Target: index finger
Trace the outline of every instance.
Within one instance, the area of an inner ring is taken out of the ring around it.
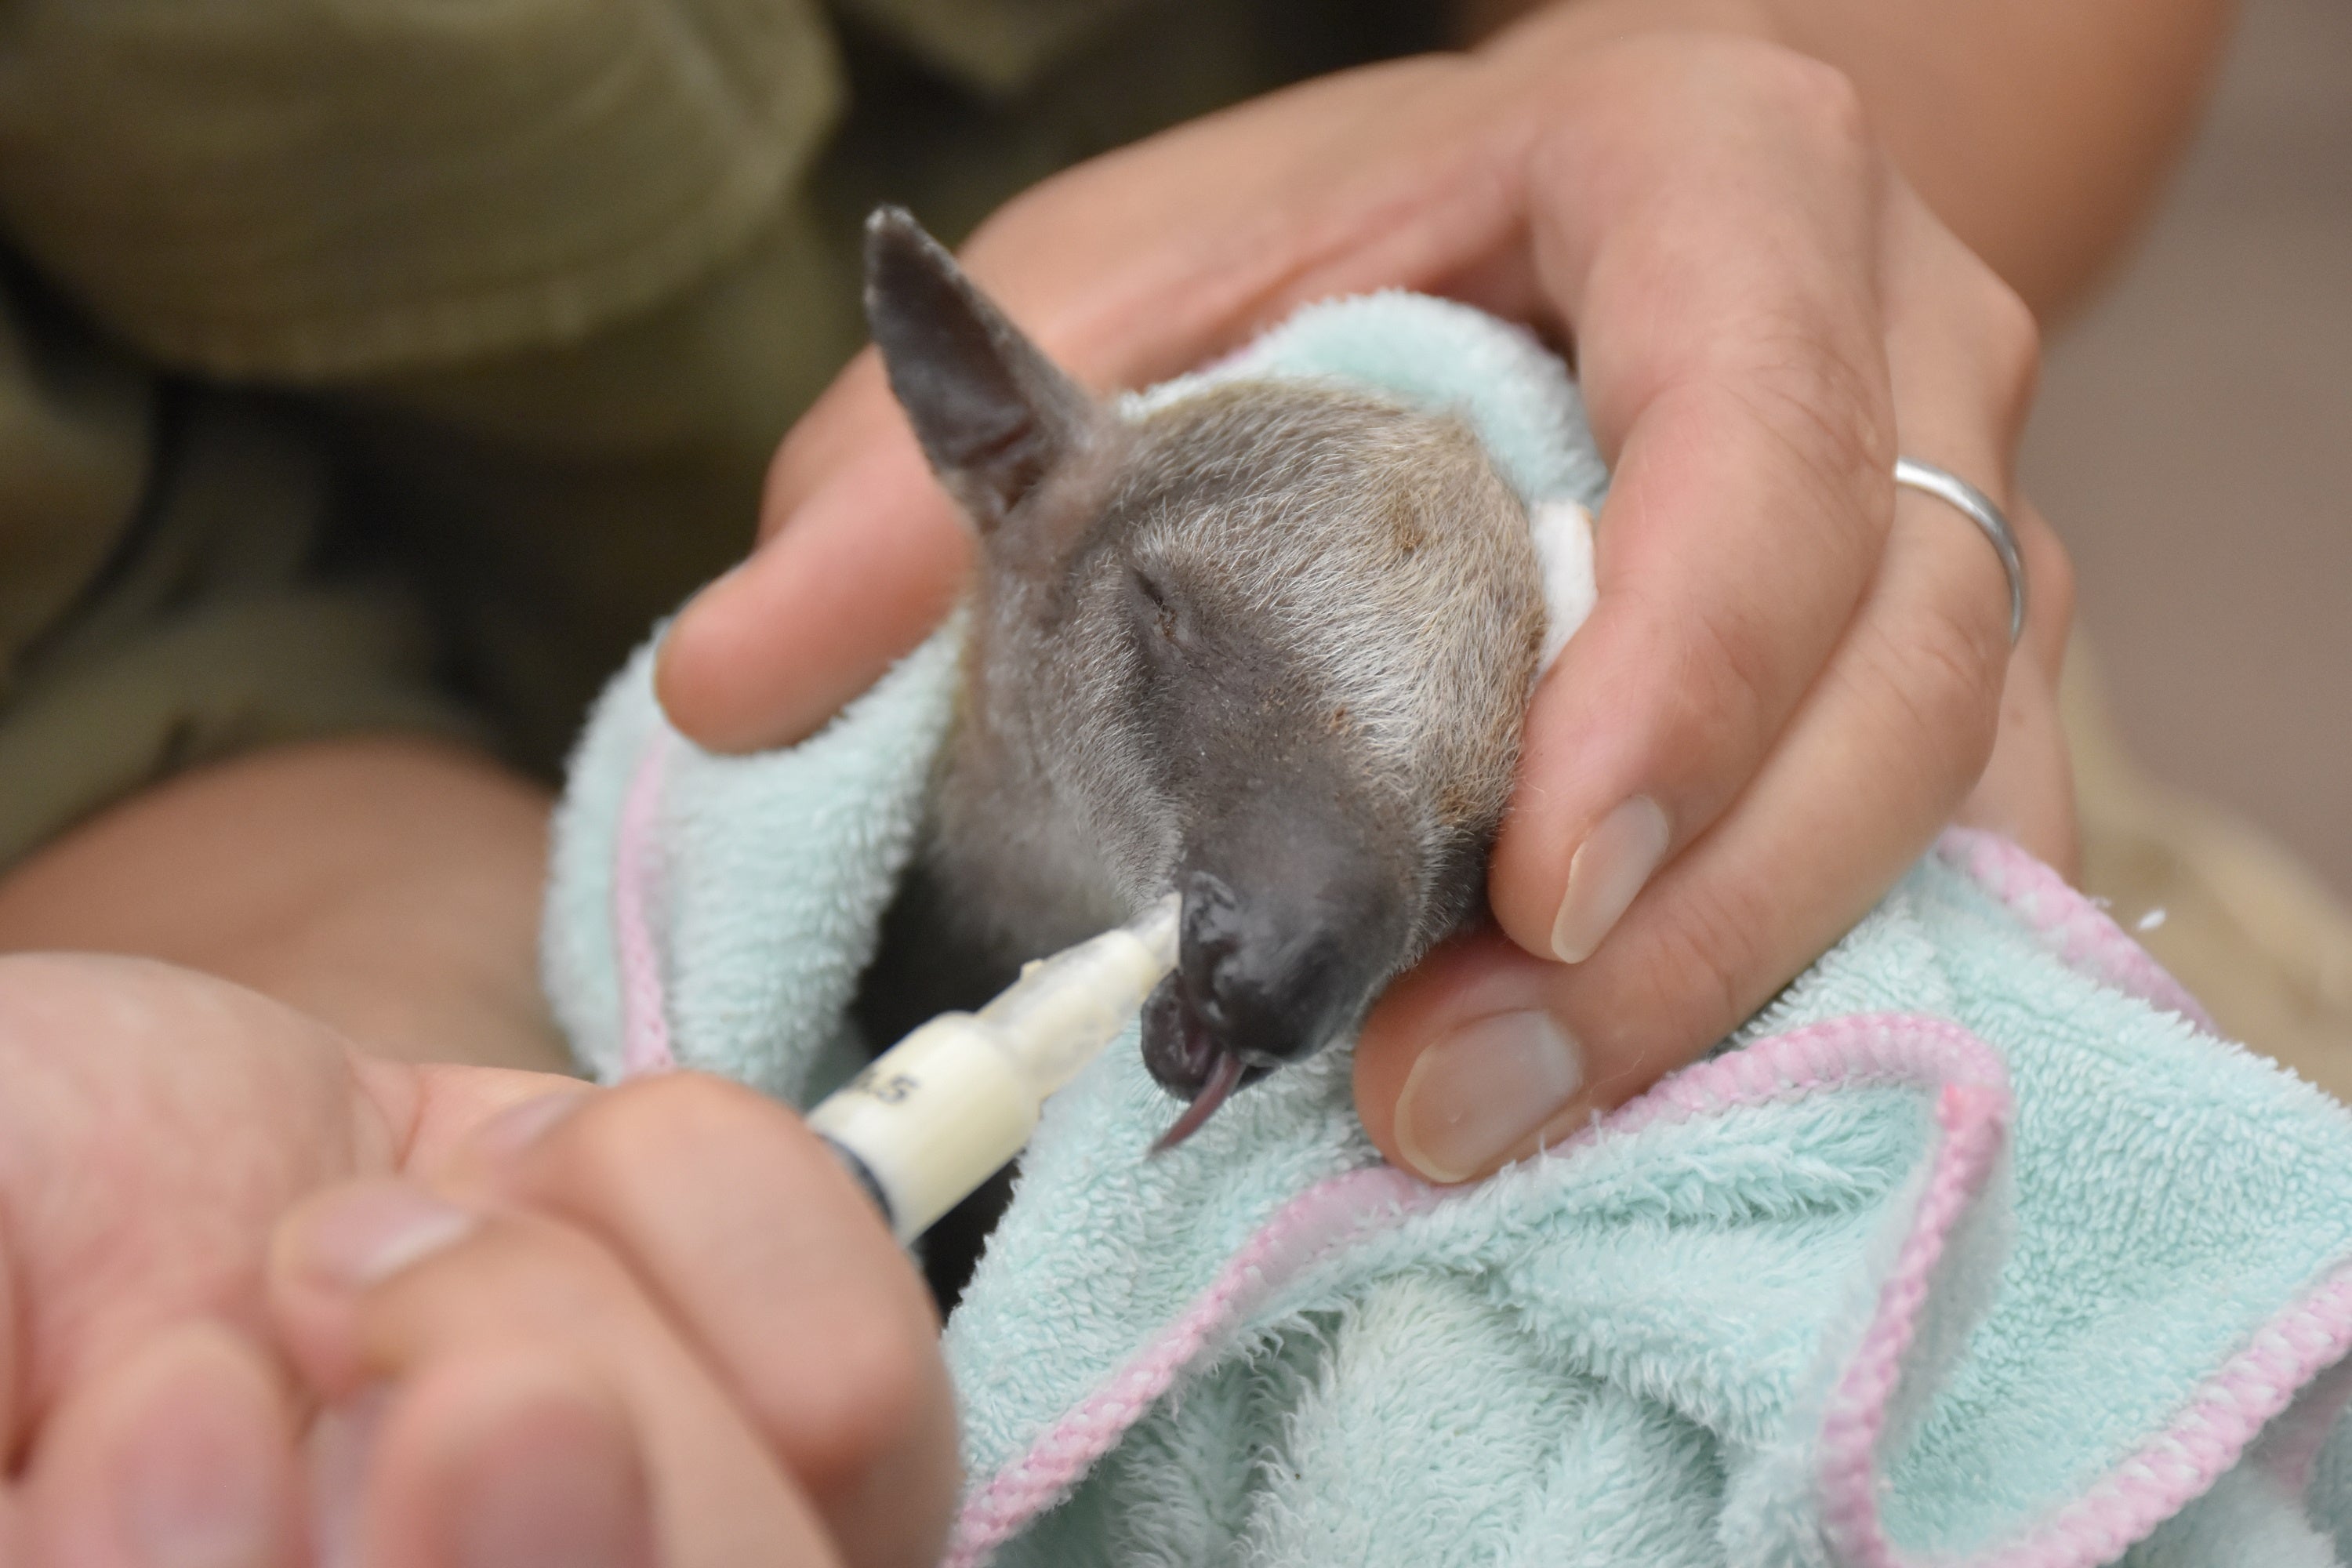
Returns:
[[[1620,437],[1615,484],[1599,529],[1599,602],[1531,706],[1518,796],[1496,848],[1488,890],[1503,931],[1451,946],[1392,988],[1359,1038],[1359,1110],[1383,1150],[1443,1180],[1475,1176],[1591,1111],[1623,1101],[1721,1037],[1853,923],[1926,846],[1980,767],[2006,644],[1994,615],[1999,573],[1980,540],[1915,517],[1891,531],[1895,325],[1934,326],[1906,344],[1906,435],[1993,479],[2004,471],[2011,351],[1996,292],[1971,287],[1956,242],[1913,244],[1939,234],[1897,184],[1879,190],[1858,125],[1842,125],[1834,93],[1765,61],[1729,61],[1780,99],[1710,139],[1704,111],[1685,113],[1648,149],[1569,148],[1555,222],[1538,226],[1538,259],[1583,331],[1581,369],[1598,427]],[[1780,124],[1794,137],[1793,156],[1758,158],[1757,132]],[[1588,156],[1631,183],[1596,193]],[[1639,153],[1662,151],[1675,163],[1644,172]]]
[[[451,1188],[530,1208],[591,1234],[620,1258],[705,1358],[822,1511],[851,1562],[912,1563],[942,1537],[959,1472],[950,1390],[934,1344],[939,1326],[925,1285],[853,1182],[797,1117],[756,1092],[700,1075],[681,1072],[589,1096],[558,1095],[488,1125],[442,1176]]]
[[[1579,373],[1598,439],[1613,458],[1612,488],[1596,526],[1597,602],[1530,704],[1517,800],[1496,846],[1489,895],[1503,928],[1528,952],[1573,963],[1588,957],[1647,878],[1706,829],[1763,762],[1853,617],[1875,572],[1893,510],[1894,407],[1877,290],[1884,174],[1843,80],[1822,66],[1756,46],[1726,43],[1696,67],[1696,50],[1664,50],[1618,80],[1640,100],[1601,122],[1628,129],[1622,144],[1556,137],[1540,156],[1534,252],[1543,283],[1578,329]]]

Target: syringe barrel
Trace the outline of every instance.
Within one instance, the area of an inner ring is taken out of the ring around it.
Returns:
[[[809,1124],[853,1158],[885,1205],[894,1234],[909,1243],[1024,1147],[1037,1122],[1041,1103],[1016,1055],[1006,1047],[991,1025],[970,1014],[948,1014],[933,1019],[906,1037],[810,1113]]]
[[[978,1016],[1013,1049],[1040,1100],[1065,1086],[1099,1055],[1105,1045],[1124,1031],[1173,962],[1172,910],[1160,922],[1166,931],[1118,928],[1025,967],[1019,982],[982,1008]]]
[[[1172,895],[1157,901],[1134,921],[1027,967],[1019,981],[975,1014],[944,1014],[914,1031],[810,1113],[810,1126],[828,1139],[882,1204],[899,1239],[909,1242],[1020,1152],[1036,1126],[1044,1100],[1067,1083],[1132,1021],[1148,994],[1176,963],[1179,900]]]

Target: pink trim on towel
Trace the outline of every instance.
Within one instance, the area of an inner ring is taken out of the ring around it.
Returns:
[[[1935,1269],[1957,1225],[1981,1189],[1999,1155],[2006,1123],[2006,1094],[1972,1085],[1948,1085],[1938,1096],[1936,1117],[1942,1134],[1926,1186],[1892,1270],[1880,1288],[1877,1307],[1857,1349],[1838,1377],[1823,1416],[1817,1470],[1823,1527],[1834,1550],[1845,1563],[1879,1568],[1895,1561],[1879,1524],[1876,1453],[1919,1319],[1930,1295]]]
[[[1211,1284],[1166,1328],[1096,1391],[1059,1419],[1024,1454],[970,1496],[960,1515],[943,1568],[974,1568],[1033,1519],[1060,1499],[1172,1384],[1179,1373],[1276,1288],[1330,1250],[1389,1220],[1431,1208],[1442,1194],[1400,1171],[1381,1165],[1352,1171],[1318,1184],[1286,1204],[1234,1254]]]
[[[1101,1386],[1053,1425],[1024,1453],[971,1492],[955,1526],[944,1568],[975,1568],[1044,1510],[1059,1501],[1197,1358],[1269,1293],[1307,1264],[1378,1226],[1433,1207],[1446,1194],[1382,1165],[1322,1182],[1283,1207],[1234,1255],[1207,1289]],[[1947,1139],[1903,1257],[1924,1249],[1930,1268],[1954,1220],[1980,1186],[2009,1116],[2008,1078],[2000,1058],[1969,1032],[1943,1020],[1892,1013],[1842,1018],[1769,1038],[1683,1070],[1604,1120],[1597,1132],[1606,1134],[1805,1096],[1821,1089],[1902,1085],[1935,1089]],[[1955,1123],[1969,1130],[1962,1157],[1945,1173]],[[1597,1135],[1587,1131],[1562,1147],[1575,1147]]]
[[[2291,1497],[2302,1500],[2308,1491],[2319,1455],[2352,1399],[2352,1361],[2344,1361],[2322,1373],[2300,1392],[2294,1403],[2265,1429],[2251,1458],[2266,1468]]]
[[[1947,828],[1935,848],[1937,858],[1969,876],[2039,933],[2062,963],[2084,975],[2160,1008],[2177,1013],[2208,1033],[2220,1032],[2200,1003],[2121,927],[2048,867],[2008,839],[1979,829]]]
[[[1059,1500],[1166,1391],[1182,1371],[1276,1288],[1331,1250],[1388,1222],[1434,1206],[1442,1193],[1392,1167],[1360,1168],[1321,1182],[1286,1204],[1234,1254],[1212,1282],[1167,1328],[1036,1440],[1027,1451],[971,1493],[960,1512],[942,1568],[976,1568],[1035,1517]]]
[[[676,1066],[668,1032],[659,947],[650,917],[651,891],[658,879],[660,806],[670,738],[666,729],[656,727],[635,767],[621,815],[614,854],[613,910],[615,964],[621,994],[623,1078],[667,1070]]]
[[[2346,1265],[2263,1327],[2192,1394],[2178,1420],[2020,1539],[1974,1556],[1923,1560],[1897,1552],[1885,1539],[1878,1520],[1874,1457],[1853,1447],[1862,1422],[1851,1421],[1841,1432],[1841,1451],[1832,1458],[1825,1431],[1823,1468],[1824,1518],[1840,1557],[1851,1568],[1913,1568],[1932,1560],[1936,1568],[2086,1568],[2108,1563],[2202,1494],[2237,1463],[2255,1436],[2294,1400],[2299,1390],[2352,1349],[2352,1266]],[[2313,1443],[2300,1481],[2306,1482]]]

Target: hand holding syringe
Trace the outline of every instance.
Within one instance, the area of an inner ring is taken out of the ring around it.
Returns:
[[[1021,1152],[1034,1130],[1045,1099],[1071,1080],[1127,1027],[1177,959],[1179,899],[1171,893],[1129,923],[1024,967],[1020,980],[976,1013],[942,1014],[914,1031],[810,1113],[809,1124],[836,1148],[880,1205],[900,1241],[911,1241]]]

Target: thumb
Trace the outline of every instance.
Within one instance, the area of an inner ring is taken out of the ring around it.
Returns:
[[[1384,1158],[1433,1182],[1450,1184],[1486,1174],[1506,1162],[1562,1141],[1596,1116],[1632,1098],[1674,1063],[1643,1060],[1651,1053],[1635,1045],[1626,1060],[1609,1040],[1578,1041],[1553,1017],[1545,1002],[1550,982],[1567,967],[1528,954],[1489,924],[1444,944],[1392,984],[1369,1016],[1357,1044],[1353,1079],[1360,1119]]]

